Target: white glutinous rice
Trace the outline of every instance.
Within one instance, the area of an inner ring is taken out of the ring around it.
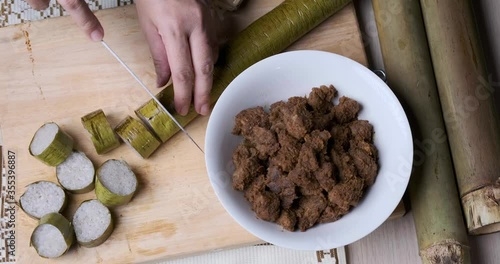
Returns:
[[[47,123],[37,130],[35,134],[32,142],[30,145],[30,150],[33,155],[39,155],[54,141],[55,137],[59,130],[59,127],[54,123]]]
[[[68,247],[64,238],[60,231],[55,226],[48,224],[44,224],[37,227],[33,234],[32,238],[32,242],[33,246],[37,249],[39,255],[43,257],[50,258],[55,258],[60,256],[66,251]]]
[[[62,163],[56,167],[56,172],[57,178],[62,187],[71,192],[88,191],[92,190],[93,186],[95,171],[94,166],[84,153],[77,151],[73,151],[69,157]]]
[[[39,181],[31,184],[27,186],[25,193],[21,196],[20,201],[21,206],[24,211],[31,216],[39,219],[43,216],[49,213],[55,212],[59,212],[64,208],[66,196],[64,191],[61,187],[54,183],[46,181]]]
[[[100,167],[99,172],[99,179],[103,186],[115,194],[122,195],[122,196],[129,195],[135,191],[137,186],[137,180],[135,175],[129,167],[125,161],[119,160],[108,160]]]
[[[50,122],[43,125],[36,131],[34,136],[29,145],[29,151],[32,156],[49,166],[56,166],[63,162],[71,154],[74,143],[72,137],[65,133],[57,124]]]
[[[84,246],[92,247],[103,243],[109,236],[112,232],[112,218],[109,209],[97,200],[90,200],[82,203],[75,213],[72,221],[78,243],[82,244]]]

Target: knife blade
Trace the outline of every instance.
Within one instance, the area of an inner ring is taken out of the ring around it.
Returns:
[[[110,52],[113,56],[130,74],[149,95],[172,120],[180,129],[196,146],[203,154],[204,152],[202,149],[183,127],[174,117],[160,102],[154,95],[146,86],[142,81],[128,66],[107,43],[103,40],[101,40],[102,45]]]

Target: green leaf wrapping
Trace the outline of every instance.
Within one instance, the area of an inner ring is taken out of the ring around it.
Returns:
[[[129,116],[119,124],[115,129],[116,133],[120,136],[125,143],[134,148],[139,155],[146,159],[159,147],[161,143],[143,124],[132,117]]]
[[[59,183],[62,187],[62,188],[70,193],[77,194],[81,194],[89,192],[93,190],[94,188],[94,181],[91,182],[86,186],[82,188],[78,189],[69,189],[64,186],[61,184],[61,180],[59,178],[58,170],[59,166],[57,166],[56,169],[56,177]],[[83,154],[86,159],[92,164],[94,171],[94,180],[95,178],[95,169],[93,164],[91,160],[82,152],[79,153]],[[75,150],[74,150],[74,152],[80,152]]]
[[[100,172],[101,168],[99,168],[96,173],[95,186],[95,191],[97,199],[104,205],[108,207],[115,207],[126,204],[131,200],[136,190],[127,195],[121,195],[114,193],[102,184],[101,179],[100,181],[101,174]],[[128,167],[128,163],[121,161],[122,162]],[[113,161],[114,160],[109,160],[106,162]],[[137,184],[136,187],[137,190]]]
[[[58,126],[58,131],[54,139],[46,149],[42,153],[38,155],[34,155],[31,151],[31,146],[29,149],[30,154],[39,160],[46,164],[50,166],[56,166],[63,162],[71,153],[73,148],[74,142],[72,138],[67,134]],[[42,127],[46,125],[51,123],[45,123]],[[31,142],[30,147],[33,142],[34,136]]]
[[[62,255],[67,252],[67,251],[71,246],[74,240],[75,235],[73,227],[69,221],[65,217],[58,213],[51,213],[42,217],[39,222],[37,227],[34,230],[31,236],[30,241],[30,246],[34,246],[33,241],[33,235],[39,226],[46,224],[51,225],[57,228],[60,232],[64,238],[67,246],[66,251]],[[35,245],[35,249],[39,255],[38,250]]]
[[[99,155],[104,154],[118,147],[120,144],[119,140],[108,122],[106,117],[103,111],[100,109],[81,117],[81,121],[85,129],[87,130],[91,137],[91,139],[96,150]]]
[[[172,131],[175,131],[178,127],[162,109],[155,100],[151,99],[135,111],[136,115],[155,133],[162,142],[166,142],[172,135]],[[168,100],[165,95],[166,93],[166,89],[164,89],[156,96],[162,104],[167,104]],[[166,108],[172,113],[176,112],[171,107]]]
[[[64,194],[64,198],[63,203],[57,212],[59,213],[63,211],[66,207],[68,202],[68,198],[66,192],[64,192],[64,188],[52,182],[48,181],[36,181],[26,186],[26,190],[28,189],[30,185],[36,184],[42,182],[48,182],[55,185],[62,190]],[[25,193],[22,195],[21,196],[18,204],[20,208],[24,212],[31,218],[38,220],[40,220],[40,218],[34,216],[28,213],[23,207],[21,202],[21,198],[25,195]]]
[[[88,242],[84,242],[80,241],[77,240],[78,244],[88,248],[95,247],[100,245],[106,241],[112,233],[114,229],[114,223],[113,218],[110,211],[110,223],[106,229],[103,234],[94,240]],[[85,203],[88,202],[92,201],[93,200],[89,200],[82,202],[82,204],[80,206]],[[108,210],[109,212],[109,207]]]

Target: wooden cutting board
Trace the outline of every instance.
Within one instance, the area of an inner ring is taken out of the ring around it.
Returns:
[[[3,151],[11,150],[17,154],[17,199],[25,190],[25,186],[35,181],[44,180],[56,181],[54,168],[48,167],[29,155],[28,146],[33,134],[44,122],[55,121],[76,140],[76,148],[85,152],[97,166],[111,158],[123,158],[129,163],[138,176],[140,187],[131,204],[112,210],[117,223],[114,233],[103,245],[92,249],[73,246],[66,255],[50,262],[93,263],[125,263],[151,261],[261,242],[240,227],[222,208],[212,190],[206,173],[203,154],[183,135],[178,134],[160,147],[150,159],[143,160],[124,144],[109,154],[98,156],[80,122],[80,117],[99,108],[104,110],[113,126],[128,115],[134,116],[134,110],[149,99],[147,95],[105,49],[98,43],[91,43],[77,30],[69,17],[62,17],[0,29],[0,124],[4,141]],[[146,42],[138,27],[135,7],[130,6],[96,12],[106,31],[105,40],[151,88],[156,84],[153,65]],[[366,65],[366,59],[353,6],[351,4],[293,45],[290,49],[316,49],[339,53]],[[34,249],[29,247],[29,237],[37,222],[18,210],[16,221],[17,248],[16,253],[18,263],[41,263],[50,261],[37,257]],[[252,0],[227,18],[239,31],[283,0]],[[203,146],[208,117],[200,117],[186,127],[194,139]],[[71,196],[69,208],[63,213],[70,219],[80,201],[96,197],[92,193]]]

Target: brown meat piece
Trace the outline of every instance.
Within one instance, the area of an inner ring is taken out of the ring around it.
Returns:
[[[307,109],[307,100],[302,97],[293,97],[288,100],[285,106],[281,108],[281,116],[284,123],[285,127],[289,134],[297,139],[301,139],[311,130],[312,126],[312,115]]]
[[[282,130],[277,133],[280,148],[275,156],[270,157],[269,161],[271,166],[277,166],[287,173],[293,169],[297,162],[300,151],[300,145],[298,140],[289,135],[286,131]]]
[[[350,155],[344,152],[337,152],[333,150],[332,151],[332,158],[333,162],[337,168],[338,170],[338,175],[339,181],[346,181],[354,177],[356,177],[357,173],[357,170],[353,160]]]
[[[280,145],[281,148],[290,149],[289,153],[290,152],[292,152],[295,150],[300,150],[300,144],[299,140],[298,140],[285,131],[281,131],[277,133],[278,141]],[[298,155],[298,151],[296,154]]]
[[[292,170],[295,165],[297,161],[298,155],[290,155],[292,156],[286,155],[291,152],[288,152],[282,148],[276,152],[278,153],[274,156],[270,157],[269,161],[269,165],[272,166],[276,166],[280,168],[281,170],[286,171],[288,172]]]
[[[327,205],[327,199],[322,195],[316,195],[312,196],[304,196],[300,198],[296,212],[298,220],[297,222],[297,226],[302,232],[313,226],[317,222]]]
[[[351,148],[349,149],[356,148],[361,149],[372,157],[377,158],[378,155],[377,150],[373,144],[368,142],[362,141],[353,140],[350,142]]]
[[[251,108],[241,111],[235,118],[235,125],[233,128],[232,133],[236,135],[251,136],[253,132],[254,127],[270,128],[269,118],[267,113],[264,111],[263,107],[257,107]]]
[[[244,136],[243,142],[235,149],[232,158],[236,168],[232,178],[234,189],[243,191],[257,217],[264,220],[278,223],[286,230],[293,231],[297,229],[304,231],[318,223],[326,223],[338,220],[360,201],[366,187],[372,185],[378,173],[377,150],[373,144],[373,127],[367,120],[356,120],[361,107],[357,102],[347,97],[341,97],[335,107],[332,101],[338,94],[333,86],[321,86],[312,90],[308,97],[291,97],[286,102],[280,101],[271,105],[268,115],[262,107],[250,108],[239,113],[235,119],[234,134]]]
[[[268,169],[267,177],[268,181],[267,186],[271,192],[275,193],[279,196],[281,203],[282,208],[290,208],[297,197],[296,191],[296,187],[292,180],[286,174],[281,171],[278,167],[273,166]]]
[[[332,105],[331,110],[331,111],[324,113],[312,112],[313,118],[313,128],[311,129],[318,130],[329,130],[331,129],[335,122],[335,112],[333,111],[333,107]]]
[[[333,106],[332,99],[337,96],[337,91],[333,85],[327,86],[323,85],[318,88],[313,88],[307,99],[308,104],[310,105],[315,112],[321,113],[325,113],[330,112]]]
[[[271,221],[273,222],[277,220],[280,215],[281,208],[280,207],[280,201],[277,195],[271,192],[265,190],[255,194],[254,199],[252,203],[252,210],[256,213],[257,217],[263,220],[267,221]]]
[[[333,140],[333,149],[338,152],[340,152],[347,151],[349,147],[349,142],[351,138],[351,131],[348,126],[342,125],[334,125],[332,129],[330,133],[331,133],[331,137]]]
[[[376,157],[376,152],[375,148],[372,144],[362,141],[352,142],[351,145],[352,146],[349,150],[349,153],[352,158],[353,162],[356,167],[357,171],[362,178],[364,178],[366,185],[371,186],[374,182],[378,172],[378,167]]]
[[[322,190],[322,189],[320,185],[316,179],[304,168],[300,166],[296,166],[288,175],[288,176],[299,188],[300,193],[303,195],[316,195],[321,194]]]
[[[328,140],[330,139],[331,135],[328,131],[323,131],[315,130],[310,133],[311,134],[306,134],[305,139],[304,137],[305,142],[305,146],[306,145],[310,147],[315,151],[319,153],[327,153]]]
[[[336,185],[332,188],[328,194],[328,198],[330,202],[334,205],[338,206],[341,210],[349,210],[351,206],[356,206],[360,200],[363,194],[365,184],[363,179],[358,177],[354,177],[346,181]]]
[[[255,147],[259,154],[259,158],[263,160],[267,159],[268,157],[273,155],[279,150],[279,146],[278,141],[274,132],[268,129],[260,127],[254,127],[251,135],[247,136],[247,138]]]
[[[318,161],[314,149],[306,144],[303,144],[301,148],[298,159],[298,166],[300,166],[306,170],[309,171],[316,171],[319,167]]]
[[[356,120],[350,123],[349,124],[349,128],[353,137],[357,140],[367,141],[368,142],[372,142],[373,134],[373,127],[368,121],[364,120]]]
[[[287,102],[287,105],[290,106],[290,105],[297,106],[301,108],[307,108],[307,98],[305,97],[297,96],[293,96],[295,97],[290,97]]]
[[[239,144],[233,153],[232,158],[233,162],[235,165],[239,164],[243,161],[241,160],[249,159],[249,158],[257,156],[257,150],[244,142],[240,144]]]
[[[357,116],[360,109],[360,106],[358,102],[354,100],[344,96],[339,99],[339,104],[334,107],[336,121],[341,124],[349,122],[355,119]]]
[[[235,164],[235,170],[233,174],[232,180],[232,184],[234,189],[242,191],[247,188],[248,185],[259,175],[264,173],[265,169],[256,157],[250,157],[252,158],[242,159],[240,163]]]
[[[336,183],[334,173],[334,167],[332,163],[327,161],[321,161],[319,169],[313,173],[316,179],[322,188],[327,192],[331,190]]]
[[[291,210],[287,209],[283,209],[280,216],[277,220],[276,223],[280,225],[286,230],[291,231],[295,231],[295,227],[297,220],[297,218],[295,212]]]
[[[328,205],[323,212],[320,217],[318,221],[318,223],[326,223],[333,222],[339,219],[348,212],[348,210],[342,209],[339,207],[335,205]]]
[[[281,185],[275,185],[286,175],[279,167],[275,166],[270,166],[267,170],[267,175],[266,173],[267,180],[267,184],[271,191],[277,193],[281,192]]]
[[[278,133],[281,131],[285,131],[286,129],[285,123],[283,120],[282,109],[286,107],[286,103],[282,101],[278,101],[278,102],[272,104],[270,107],[269,119],[271,124],[271,130],[272,130]]]
[[[244,194],[245,198],[251,203],[254,201],[257,194],[265,190],[265,189],[267,182],[265,175],[259,175],[249,184],[248,188],[245,189]]]

